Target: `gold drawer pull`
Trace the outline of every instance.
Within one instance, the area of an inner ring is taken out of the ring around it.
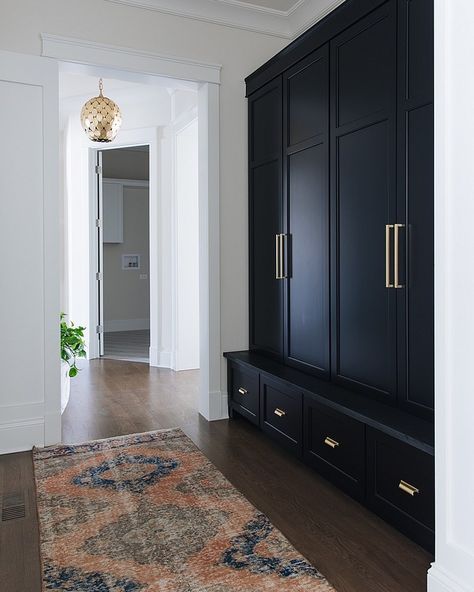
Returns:
[[[247,389],[246,389],[242,387],[241,386],[238,390],[239,394],[242,395],[246,395],[248,393]]]
[[[277,407],[274,411],[274,414],[278,416],[278,417],[282,417],[286,415],[286,412],[278,408]]]
[[[334,449],[340,446],[339,442],[336,441],[328,436],[328,437],[325,438],[324,443],[328,446]]]
[[[415,494],[419,494],[420,490],[412,485],[408,483],[403,480],[401,480],[399,484],[399,489],[412,496],[415,496]]]

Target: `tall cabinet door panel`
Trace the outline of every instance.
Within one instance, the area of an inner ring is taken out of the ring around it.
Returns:
[[[283,353],[283,281],[276,278],[276,265],[275,236],[283,232],[282,227],[282,100],[281,79],[277,79],[250,97],[249,102],[249,254],[250,280],[250,347],[280,358]]]
[[[433,49],[433,0],[403,0],[399,5],[398,132],[398,173],[400,181],[398,188],[399,199],[398,218],[405,226],[404,238],[404,289],[399,290],[399,400],[408,410],[427,417],[431,417],[434,403],[434,180]]]
[[[386,287],[386,226],[395,223],[396,213],[396,6],[392,1],[361,20],[331,42],[332,86],[332,104],[336,106],[331,119],[332,153],[331,172],[332,210],[333,328],[332,374],[335,381],[386,400],[395,399],[397,386],[396,329],[397,318],[395,290]],[[394,273],[390,261],[389,274]],[[388,244],[391,253],[394,245]]]
[[[329,263],[329,201],[328,178],[329,84],[328,47],[326,46],[310,56],[287,73],[284,78],[284,140],[285,150],[284,173],[284,221],[288,238],[286,294],[285,303],[285,358],[287,363],[313,373],[330,375],[330,358]]]

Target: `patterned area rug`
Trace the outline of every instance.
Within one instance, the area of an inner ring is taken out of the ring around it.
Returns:
[[[43,590],[86,592],[213,592],[288,591],[335,592],[327,580],[301,556],[265,516],[254,508],[200,452],[180,429],[121,437],[73,446],[59,446],[33,450],[43,566]]]

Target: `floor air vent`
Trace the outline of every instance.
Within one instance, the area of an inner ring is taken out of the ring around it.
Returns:
[[[2,501],[2,511],[1,518],[2,522],[17,519],[24,518],[26,513],[25,510],[25,506],[24,495],[20,493],[13,493],[4,495]]]

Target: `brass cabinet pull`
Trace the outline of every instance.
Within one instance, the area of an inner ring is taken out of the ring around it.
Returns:
[[[287,275],[285,267],[286,267],[285,262],[285,247],[286,235],[281,233],[280,238],[280,279],[286,279]]]
[[[415,496],[415,494],[419,494],[420,490],[414,486],[408,483],[403,480],[401,480],[399,484],[399,489],[408,494],[412,496]]]
[[[284,254],[286,234],[276,234],[275,237],[275,267],[276,271],[275,276],[277,280],[281,280],[286,279],[287,275],[284,269],[285,265],[285,258]]]
[[[286,415],[286,412],[278,408],[277,407],[274,411],[274,414],[278,416],[278,417],[282,417]]]
[[[275,276],[276,280],[281,279],[280,274],[280,239],[281,235],[276,233],[275,238]]]
[[[241,386],[238,390],[239,394],[244,395],[246,395],[248,393],[247,389],[246,389],[242,387]]]
[[[385,288],[393,288],[394,286],[390,280],[390,232],[395,226],[391,224],[386,224],[385,231]]]
[[[328,437],[325,438],[324,443],[325,444],[330,447],[334,449],[340,446],[339,442],[336,441],[328,436]]]
[[[397,289],[404,288],[404,286],[399,283],[399,229],[406,226],[403,224],[395,224],[394,227],[394,285],[393,287]]]

